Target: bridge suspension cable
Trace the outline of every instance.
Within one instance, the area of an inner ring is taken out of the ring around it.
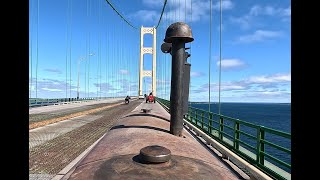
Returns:
[[[111,4],[109,0],[106,0],[109,5],[122,19],[130,26],[135,29],[138,29],[130,23],[130,22],[125,19],[123,15],[121,15],[117,9]]]
[[[167,0],[165,0],[164,3],[160,17],[157,25],[155,28],[157,29],[161,21],[163,14],[164,13],[167,2]]]

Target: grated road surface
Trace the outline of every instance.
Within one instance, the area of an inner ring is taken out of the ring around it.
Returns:
[[[101,116],[101,117],[82,126],[75,129],[64,134],[54,138],[42,144],[33,147],[29,149],[29,171],[30,177],[34,177],[35,180],[37,175],[41,175],[49,177],[52,177],[62,170],[66,166],[79,155],[98,139],[111,128],[116,121],[120,118],[126,114],[130,112],[142,102],[142,100],[138,100],[132,101],[128,105],[122,104],[93,114]]]

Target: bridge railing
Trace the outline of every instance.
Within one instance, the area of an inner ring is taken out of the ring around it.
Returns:
[[[185,117],[186,120],[200,129],[205,133],[226,147],[231,150],[251,164],[260,169],[267,174],[277,179],[291,179],[291,162],[286,162],[279,157],[291,157],[291,134],[270,128],[253,124],[248,122],[203,110],[189,106],[188,114]],[[169,113],[170,109],[170,101],[159,98],[158,97],[157,100]],[[272,150],[275,153],[267,152]]]
[[[46,106],[51,105],[64,103],[71,102],[77,102],[86,101],[99,100],[113,98],[111,97],[92,97],[88,98],[78,98],[80,99],[74,98],[59,98],[47,99],[39,98],[35,99],[31,98],[29,100],[29,107]]]

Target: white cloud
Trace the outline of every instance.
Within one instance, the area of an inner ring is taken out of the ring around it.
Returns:
[[[55,73],[62,74],[62,71],[60,69],[56,69],[48,68],[43,70],[46,71]]]
[[[185,1],[167,1],[166,8],[162,18],[164,20],[174,21],[187,21],[191,19],[191,15],[192,14],[192,21],[195,22],[201,20],[205,20],[209,18],[210,12],[210,0],[192,0],[192,8],[191,6],[191,0],[187,0]],[[152,22],[156,23],[160,16],[160,11],[162,8],[164,1],[162,0],[143,0],[144,5],[145,5],[149,8],[158,9],[154,10],[147,9],[141,10],[131,15],[131,17],[140,19],[145,22]],[[233,9],[234,5],[231,0],[222,0],[222,10],[228,10]],[[212,9],[218,11],[220,10],[220,0],[212,3]],[[191,13],[191,8],[193,12]],[[185,17],[188,19],[186,20]]]
[[[42,90],[56,92],[61,92],[63,90],[59,89],[52,89],[46,88],[42,88]]]
[[[291,74],[273,74],[275,75],[263,76],[257,76],[251,77],[247,80],[249,84],[250,83],[256,83],[254,84],[263,83],[269,83],[286,82],[291,82]]]
[[[239,17],[235,17],[231,16],[230,19],[231,23],[238,24],[239,24],[242,29],[249,29],[251,27],[252,23],[252,16],[246,15],[245,16]]]
[[[291,16],[291,6],[289,6],[289,7],[283,10],[282,13],[283,16]]]
[[[261,30],[257,30],[252,34],[240,36],[236,42],[239,43],[248,43],[264,41],[264,40],[271,39],[276,37],[280,37],[284,34],[280,31],[275,31]]]
[[[224,84],[222,85],[221,86],[221,91],[237,90],[242,90],[247,89],[246,87],[242,85],[228,84]],[[213,89],[217,91],[218,90],[218,86],[217,85],[213,86],[216,87]]]
[[[186,5],[185,7],[185,2],[179,1],[168,1],[168,2],[163,20],[176,21],[184,21],[185,13],[186,11],[186,15],[189,19],[191,16],[191,8],[192,10],[192,21],[195,22],[208,17],[209,15],[210,1],[208,0],[193,0],[192,3],[192,8],[191,5],[190,0],[187,0]]]
[[[253,99],[256,101],[264,101],[275,102],[279,101],[282,102],[291,102],[291,93],[287,91],[279,90],[272,91],[266,90],[264,91],[253,91],[249,93],[245,93],[240,96],[241,97],[247,99]]]
[[[206,75],[202,72],[191,72],[190,75],[192,77],[201,77]]]
[[[269,75],[253,76],[243,80],[238,81],[224,82],[221,83],[221,91],[245,90],[250,91],[256,91],[255,89],[258,87],[263,89],[265,91],[272,91],[269,89],[276,89],[274,88],[290,82],[291,82],[291,73],[288,73],[284,74],[275,74]],[[208,92],[209,87],[208,83],[207,83],[200,86],[196,89],[196,87],[194,91],[195,93]],[[210,86],[214,92],[219,90],[219,84],[217,83],[213,83]]]
[[[265,6],[263,7],[259,5],[254,5],[250,10],[249,15],[256,16],[260,15],[275,16],[291,16],[291,6],[290,6],[287,8],[277,8],[270,6]]]
[[[231,9],[235,6],[234,5],[231,1],[232,0],[223,0],[221,6],[222,10],[226,10]],[[220,10],[220,1],[218,1],[212,5],[212,8],[215,10]]]
[[[154,23],[159,20],[158,19],[160,15],[157,11],[153,10],[140,10],[135,13],[131,15],[129,15],[133,18],[137,18],[143,21],[144,22],[154,22]]]
[[[252,25],[256,24],[254,21],[255,17],[260,16],[272,16],[278,18],[280,17],[283,21],[289,19],[287,18],[291,16],[291,6],[290,6],[287,8],[276,8],[270,5],[266,6],[254,5],[255,6],[251,7],[248,13],[244,15],[239,17],[235,17],[231,16],[229,20],[230,20],[231,23],[239,24],[242,29],[249,29]]]
[[[260,93],[263,95],[280,95],[283,93],[279,91],[272,92],[274,91],[265,91]]]
[[[247,65],[244,62],[238,59],[225,59],[221,60],[221,68],[224,70],[230,70],[241,69],[245,67]],[[219,66],[220,66],[220,61],[217,61],[216,65]]]
[[[253,76],[242,80],[225,82],[221,82],[221,96],[222,102],[291,102],[291,90],[290,92],[291,73],[280,73],[276,74],[266,75]],[[191,89],[190,92],[190,101],[208,101],[209,84],[207,83]],[[215,99],[218,94],[219,90],[219,83],[211,83],[210,87],[211,95],[211,99]]]

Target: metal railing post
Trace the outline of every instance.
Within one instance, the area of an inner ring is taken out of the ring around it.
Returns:
[[[236,121],[235,120],[234,129],[234,148],[237,150],[239,150],[239,145],[240,131],[239,133],[240,129],[240,123]]]
[[[257,129],[257,149],[256,156],[257,154],[256,160],[258,164],[264,165],[264,155],[260,152],[264,152],[265,151],[265,147],[263,142],[260,140],[264,140],[265,138],[265,131],[260,127],[258,128]]]
[[[204,118],[204,113],[205,112],[201,111],[201,127],[203,130]]]
[[[222,117],[220,115],[219,117],[219,139],[223,140],[223,133],[222,133],[224,129],[223,124],[224,122]]]
[[[212,114],[213,113],[209,112],[209,116],[208,125],[208,131],[211,136],[212,134]]]

